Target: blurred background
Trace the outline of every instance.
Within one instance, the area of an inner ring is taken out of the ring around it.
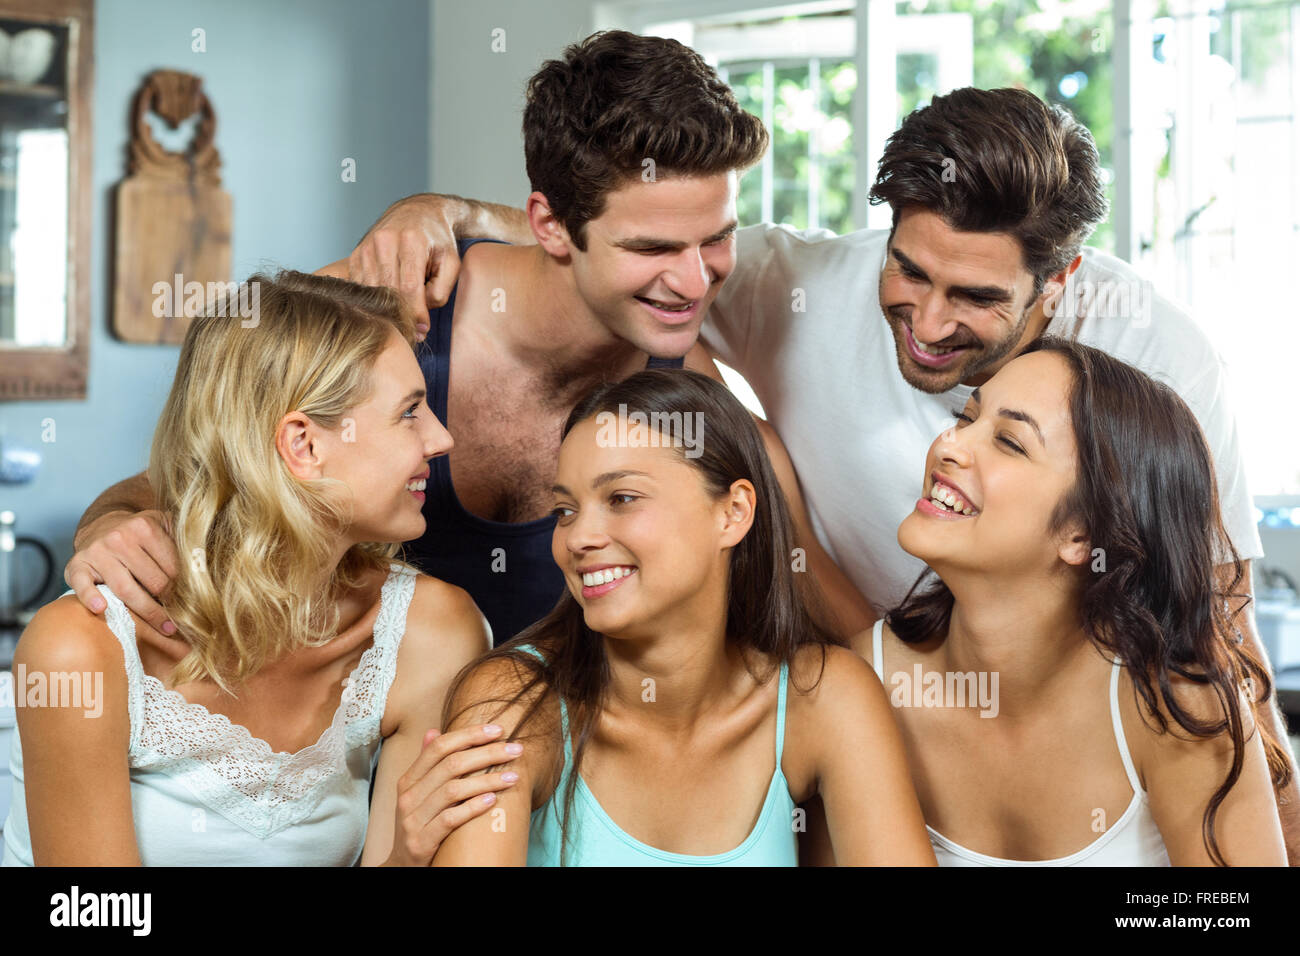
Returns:
[[[868,208],[865,198],[882,144],[906,113],[954,86],[1021,86],[1072,111],[1094,132],[1108,180],[1113,215],[1090,242],[1131,262],[1166,295],[1187,304],[1229,363],[1236,412],[1268,556],[1256,569],[1261,621],[1280,664],[1300,664],[1300,616],[1293,593],[1300,576],[1300,445],[1291,406],[1297,308],[1282,293],[1300,265],[1300,0],[825,0],[785,4],[756,0],[474,0],[276,0],[82,0],[93,9],[88,329],[89,363],[84,400],[33,396],[0,401],[0,440],[10,452],[0,470],[0,512],[12,511],[17,534],[39,539],[49,548],[55,572],[40,598],[58,595],[77,519],[100,490],[145,467],[153,428],[175,369],[177,346],[125,344],[110,331],[112,188],[125,174],[131,97],[149,71],[165,66],[198,74],[216,114],[223,187],[233,198],[232,279],[275,264],[310,271],[347,253],[391,200],[429,189],[518,205],[528,194],[519,128],[524,80],[545,60],[597,28],[617,27],[678,38],[704,55],[773,133],[773,148],[743,180],[738,211],[743,225],[767,220],[844,232],[888,224],[888,208]],[[0,347],[24,343],[12,296],[0,304]],[[24,557],[18,591],[40,585],[41,561]],[[64,169],[41,160],[31,144],[28,164],[57,181]],[[0,82],[0,106],[18,103],[13,79]],[[339,174],[351,158],[355,179]]]

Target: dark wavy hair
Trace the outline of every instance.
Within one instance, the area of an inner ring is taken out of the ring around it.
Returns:
[[[643,174],[645,160],[653,160],[656,175],[706,176],[746,169],[760,160],[770,141],[762,120],[741,108],[731,90],[699,54],[675,40],[614,30],[596,33],[565,49],[563,59],[546,61],[528,83],[523,121],[526,167],[531,189],[545,195],[552,211],[580,250],[586,251],[585,224],[602,214],[608,192]]]
[[[932,99],[931,104],[913,111],[888,139],[868,198],[871,204],[889,203],[896,228],[902,208],[915,204],[941,216],[951,227],[963,231],[1008,233],[1020,243],[1025,267],[1034,277],[1034,298],[1041,293],[1045,279],[1062,271],[1078,255],[1083,243],[1109,212],[1098,152],[1090,131],[1061,106],[1047,104],[1026,90],[1011,88],[988,90],[966,87]]]
[[[1235,754],[1228,775],[1212,796],[1203,817],[1203,839],[1214,863],[1226,866],[1215,835],[1216,812],[1242,772],[1245,740],[1240,690],[1252,686],[1255,700],[1268,699],[1273,693],[1267,670],[1243,641],[1236,622],[1250,600],[1237,590],[1243,580],[1243,566],[1222,525],[1211,453],[1194,414],[1172,389],[1098,349],[1047,335],[1025,349],[1061,355],[1070,368],[1069,410],[1077,449],[1078,470],[1075,484],[1054,509],[1048,532],[1055,534],[1076,520],[1086,528],[1092,547],[1102,549],[1107,569],[1081,577],[1081,626],[1094,645],[1124,662],[1149,715],[1163,734],[1169,723],[1157,706],[1157,694],[1180,728],[1199,738],[1230,734]],[[900,604],[885,616],[892,631],[909,645],[946,634],[954,604],[953,592],[927,568]],[[1198,720],[1181,706],[1172,691],[1172,675],[1214,688],[1225,716],[1217,720]],[[1290,780],[1289,762],[1270,729],[1258,721],[1275,786],[1282,787]],[[1233,567],[1232,580],[1222,587],[1216,571],[1221,564]]]
[[[746,478],[754,485],[756,502],[752,527],[731,551],[725,630],[727,642],[745,651],[746,666],[760,683],[771,678],[774,668],[758,674],[754,659],[763,657],[792,666],[797,651],[806,645],[821,646],[824,669],[826,644],[842,643],[828,627],[818,588],[792,568],[793,531],[787,505],[753,418],[726,386],[702,374],[684,370],[646,370],[620,382],[602,384],[582,398],[568,416],[561,435],[566,437],[576,425],[604,411],[667,415],[701,413],[707,429],[699,457],[682,457],[696,469],[713,495],[725,495],[735,481]],[[532,626],[461,670],[448,689],[442,727],[478,704],[500,703],[499,714],[519,701],[527,701],[525,713],[509,739],[518,739],[552,696],[566,701],[574,740],[573,767],[563,796],[562,861],[579,768],[611,678],[602,635],[587,628],[582,607],[567,589],[553,610]],[[469,702],[459,709],[453,704],[462,685],[478,668],[500,659],[513,662],[519,690],[508,696]],[[560,739],[559,725],[549,725],[538,732]],[[537,648],[544,660],[522,649],[523,644]],[[808,689],[819,683],[821,671]]]

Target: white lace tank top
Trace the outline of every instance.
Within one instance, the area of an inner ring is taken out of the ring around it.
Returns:
[[[949,839],[927,825],[927,830],[940,867],[1011,866],[1045,867],[1078,866],[1154,867],[1171,865],[1164,842],[1151,813],[1147,798],[1131,758],[1121,720],[1118,699],[1118,678],[1123,663],[1114,658],[1109,692],[1113,734],[1129,781],[1134,793],[1125,813],[1094,841],[1072,854],[1054,859],[1027,861],[994,857],[971,850]],[[883,683],[883,619],[876,621],[873,632],[873,667]]]
[[[367,830],[369,787],[380,742],[380,726],[415,583],[415,573],[394,563],[383,586],[372,642],[345,683],[340,702],[331,723],[317,742],[293,754],[278,752],[244,728],[167,688],[158,679],[144,673],[136,644],[134,621],[124,605],[105,585],[98,585],[107,600],[106,622],[123,647],[128,687],[130,784],[135,832],[142,863],[152,866],[274,865],[279,866],[349,866],[358,863]],[[23,780],[21,743],[15,732],[10,757],[14,796],[4,828],[4,865],[33,865]]]

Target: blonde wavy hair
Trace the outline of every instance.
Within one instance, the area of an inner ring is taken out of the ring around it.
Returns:
[[[386,571],[400,548],[399,543],[365,543],[352,546],[322,586],[322,575],[351,519],[351,492],[337,479],[300,480],[290,472],[274,446],[277,427],[284,414],[299,410],[324,429],[344,428],[346,414],[371,396],[373,366],[395,328],[413,347],[414,331],[392,289],[360,286],[340,279],[283,271],[250,276],[249,287],[258,289],[257,322],[246,328],[238,310],[211,301],[204,315],[193,318],[182,347],[174,382],[155,432],[147,474],[180,556],[179,571],[162,600],[181,637],[192,647],[174,671],[174,684],[209,678],[227,691],[285,653],[329,642],[338,627],[338,600],[373,570]]]

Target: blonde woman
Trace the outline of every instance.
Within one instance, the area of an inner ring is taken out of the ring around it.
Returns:
[[[509,770],[455,781],[464,772],[510,762],[514,755],[491,727],[435,736],[445,687],[458,670],[490,647],[482,616],[464,592],[393,560],[399,544],[423,533],[420,489],[430,458],[449,452],[453,441],[424,402],[425,385],[395,293],[332,279],[282,273],[251,278],[259,291],[258,323],[213,315],[193,320],[152,446],[148,477],[180,558],[163,602],[178,629],[172,653],[135,637],[139,621],[104,584],[105,616],[92,615],[69,593],[41,609],[19,642],[14,669],[30,686],[71,687],[60,675],[81,675],[81,699],[61,695],[21,709],[13,752],[14,804],[4,828],[6,865],[298,865],[427,864],[446,833],[484,810],[514,779]]]

